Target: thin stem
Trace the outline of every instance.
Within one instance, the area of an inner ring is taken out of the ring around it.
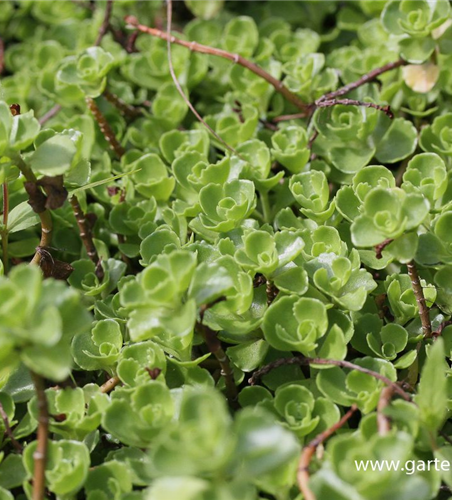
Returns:
[[[11,442],[11,443],[18,452],[21,453],[23,452],[23,448],[21,444],[16,440],[11,429],[8,417],[1,402],[0,403],[0,416],[2,419],[4,424],[5,430],[6,435],[7,435]]]
[[[127,40],[126,47],[126,51],[129,53],[133,53],[137,51],[135,47],[136,40],[139,34],[139,32],[138,30],[132,33],[131,33]]]
[[[74,194],[70,200],[79,230],[81,239],[86,250],[88,256],[95,265],[95,273],[99,280],[99,281],[103,281],[104,273],[97,250],[94,244],[91,229],[83,211],[76,196]]]
[[[381,111],[386,114],[389,118],[393,119],[394,117],[389,105],[385,105],[383,106],[369,102],[362,101],[349,99],[341,99],[329,100],[324,99],[315,101],[315,107],[320,108],[331,107],[336,105],[355,106],[360,106],[368,108],[372,108]]]
[[[384,413],[385,408],[389,406],[393,395],[393,388],[389,386],[383,388],[381,393],[377,407],[377,425],[379,434],[382,436],[386,435],[390,430],[390,420]]]
[[[441,336],[444,329],[445,328],[448,326],[452,325],[452,320],[447,320],[441,323],[436,331],[432,333],[432,336],[435,337]]]
[[[320,133],[316,130],[315,129],[313,133],[311,136],[308,141],[308,149],[312,151],[313,145],[319,134]]]
[[[51,215],[47,209],[38,213],[41,224],[41,238],[39,247],[47,247],[51,244],[53,229],[53,223]],[[37,179],[31,168],[27,165],[19,154],[16,154],[12,159],[28,183],[29,182],[35,184],[37,183]],[[41,252],[37,251],[31,261],[32,264],[39,265],[41,258]]]
[[[420,281],[418,273],[417,268],[414,261],[412,261],[407,264],[408,274],[411,280],[412,288],[418,305],[419,313],[420,318],[424,335],[424,339],[432,338],[432,328],[430,319],[429,314],[429,309],[427,308],[423,291]]]
[[[256,371],[248,381],[250,385],[255,385],[259,379],[272,371],[272,370],[285,365],[302,365],[306,366],[313,365],[326,365],[337,366],[351,370],[355,370],[373,377],[380,380],[388,386],[392,387],[394,391],[407,401],[411,401],[410,395],[403,390],[398,384],[381,374],[345,360],[340,360],[316,358],[310,358],[299,356],[295,357],[289,358],[280,358],[268,364]]]
[[[107,89],[105,89],[102,95],[106,98],[105,99],[118,109],[121,113],[123,115],[128,118],[132,119],[136,118],[141,115],[142,115],[142,111],[140,109],[130,105],[121,99],[115,94],[111,92]]]
[[[309,116],[309,112],[304,112],[292,114],[289,114],[283,115],[276,117],[272,120],[274,124],[275,123],[278,123],[284,121],[288,121],[294,119],[300,119],[305,118]]]
[[[232,408],[237,408],[237,395],[238,397],[237,387],[234,380],[234,374],[228,357],[221,344],[216,332],[212,330],[206,325],[203,323],[205,311],[218,303],[225,300],[225,297],[221,297],[211,303],[203,305],[200,309],[200,320],[196,324],[196,329],[202,336],[209,350],[216,357],[221,369],[221,375],[224,377],[226,390],[226,395],[229,403]]]
[[[382,74],[386,72],[407,64],[407,62],[400,58],[399,60],[389,63],[381,67],[375,69],[364,75],[360,78],[354,82],[348,84],[335,91],[326,94],[318,100],[328,100],[335,99],[346,94],[359,87],[375,79]]]
[[[267,305],[270,306],[275,299],[279,292],[279,291],[275,286],[271,280],[266,280],[266,285]]]
[[[3,214],[2,218],[3,224],[3,229],[1,233],[2,243],[2,258],[5,275],[8,270],[8,232],[7,225],[8,227],[9,205],[9,196],[8,185],[6,181],[3,184]]]
[[[39,246],[42,248],[49,247],[51,244],[53,229],[53,223],[50,211],[46,210],[38,214],[40,218],[41,226],[41,238]],[[37,251],[32,259],[31,263],[39,265],[41,258],[41,252]]]
[[[59,112],[62,108],[62,106],[58,104],[54,106],[38,120],[41,126],[43,125],[49,120],[59,113]]]
[[[452,439],[448,436],[447,435],[445,432],[441,430],[440,432],[439,430],[439,434],[451,445],[452,445]]]
[[[188,98],[179,82],[175,73],[172,61],[171,46],[172,37],[167,37],[167,50],[169,70],[174,83],[179,93],[190,110],[208,131],[229,151],[240,157],[238,153],[219,136],[201,116]],[[172,0],[167,0],[167,30],[169,34],[171,32],[172,14]]]
[[[315,438],[306,446],[303,448],[299,462],[297,474],[297,480],[299,488],[303,495],[304,500],[316,500],[315,496],[308,486],[309,480],[309,465],[317,447],[321,444],[338,430],[345,425],[345,424],[357,410],[356,406],[353,404],[349,411],[335,424],[320,434]]]
[[[113,131],[108,123],[106,119],[92,98],[86,96],[86,102],[88,107],[93,115],[99,126],[105,138],[116,155],[120,158],[125,154],[125,150],[116,137]]]
[[[375,246],[376,258],[378,259],[382,259],[382,253],[385,248],[395,240],[391,239],[385,239],[383,242]]]
[[[108,393],[112,391],[120,382],[120,380],[118,376],[114,376],[108,380],[101,386],[100,387],[100,392],[103,393]]]
[[[167,32],[162,31],[158,29],[145,26],[140,24],[138,20],[133,16],[126,16],[125,22],[142,32],[185,47],[192,51],[221,57],[229,60],[246,68],[262,78],[275,88],[275,90],[286,98],[291,103],[301,110],[306,110],[309,106],[300,100],[298,96],[290,91],[281,81],[275,78],[263,69],[254,63],[244,58],[238,54],[234,54],[223,50],[203,45],[196,42],[191,42],[179,39]]]
[[[41,238],[39,246],[40,248],[50,246],[52,238],[53,224],[50,212],[45,209],[38,213],[41,224]],[[19,153],[12,155],[12,159],[17,167],[28,183],[37,184],[37,179],[31,168],[25,162]],[[31,264],[39,265],[41,261],[41,257],[42,253],[37,250],[31,262]],[[20,113],[20,108],[17,104],[10,107],[13,116]]]
[[[95,46],[99,46],[100,45],[103,38],[107,32],[110,26],[110,20],[113,8],[113,0],[107,0],[104,18],[101,26],[99,30],[97,38],[94,44]]]
[[[47,401],[45,393],[45,386],[43,378],[35,373],[31,372],[32,379],[34,384],[37,399],[38,413],[37,446],[33,455],[34,461],[33,495],[31,500],[43,500],[45,493],[45,472],[47,457],[49,426],[49,417]]]

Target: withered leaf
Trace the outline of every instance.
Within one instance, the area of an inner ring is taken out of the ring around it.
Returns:
[[[32,207],[33,211],[37,213],[43,213],[46,209],[46,204],[47,198],[41,190],[36,183],[27,181],[24,184],[25,189],[29,196],[28,204]]]
[[[63,175],[53,177],[45,176],[38,180],[37,185],[43,188],[47,195],[47,200],[45,204],[45,207],[50,210],[54,210],[61,207],[67,199],[68,193],[66,189],[63,184]]]
[[[74,270],[72,266],[68,263],[55,259],[47,249],[43,247],[37,247],[37,251],[41,257],[40,262],[40,266],[43,272],[44,277],[47,278],[51,277],[55,279],[62,280],[67,280]]]

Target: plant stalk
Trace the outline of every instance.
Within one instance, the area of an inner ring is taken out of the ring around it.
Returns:
[[[377,77],[386,72],[407,64],[406,60],[400,59],[399,60],[389,63],[381,67],[375,69],[364,75],[357,80],[346,85],[335,91],[326,94],[318,100],[328,100],[335,99],[346,94],[359,87],[367,83],[376,79]]]
[[[76,196],[74,194],[70,199],[70,201],[79,230],[80,236],[89,258],[95,265],[95,273],[99,280],[99,281],[103,281],[104,273],[98,253],[93,241],[92,232],[88,222]]]
[[[276,368],[287,365],[296,365],[296,364],[305,366],[316,365],[327,365],[340,367],[358,371],[380,380],[388,386],[392,387],[394,391],[406,401],[411,401],[410,395],[402,389],[399,385],[380,373],[371,370],[360,366],[345,360],[340,360],[316,358],[309,358],[301,356],[295,356],[297,357],[281,358],[276,360],[268,364],[256,371],[248,381],[250,385],[255,385],[260,378],[266,375]]]
[[[52,218],[50,213],[47,209],[38,213],[41,224],[41,238],[39,246],[44,248],[50,246],[52,238],[53,226]],[[26,180],[28,182],[36,184],[37,179],[31,168],[27,165],[19,154],[17,154],[12,158]],[[39,265],[41,258],[41,254],[38,250],[31,261],[32,264]]]
[[[352,405],[349,411],[335,424],[320,434],[315,438],[306,446],[303,448],[299,463],[297,474],[297,480],[299,488],[303,495],[304,500],[316,500],[315,496],[308,486],[309,480],[309,465],[317,447],[332,435],[339,429],[344,426],[346,422],[350,419],[357,409],[356,405]]]
[[[31,500],[43,500],[45,495],[45,472],[47,457],[49,426],[49,417],[47,401],[45,393],[45,386],[43,378],[38,374],[31,372],[32,379],[34,384],[37,400],[38,412],[37,446],[33,455],[34,461],[33,495]]]
[[[201,320],[196,325],[197,330],[202,336],[209,350],[216,358],[221,368],[221,375],[224,377],[226,390],[226,396],[231,407],[233,408],[237,408],[237,387],[234,380],[234,374],[228,357],[222,346],[217,334],[206,325],[202,321],[203,318],[201,313]]]
[[[3,421],[5,429],[6,434],[10,440],[12,444],[19,454],[23,452],[23,448],[21,444],[16,440],[13,434],[8,417],[1,402],[0,403],[0,416]]]
[[[407,264],[408,274],[411,280],[412,287],[418,306],[421,323],[424,336],[424,340],[432,337],[432,328],[430,319],[429,314],[429,310],[426,303],[422,287],[415,262],[412,261]]]
[[[103,38],[107,32],[110,26],[110,20],[113,8],[113,0],[107,0],[105,11],[105,13],[103,21],[99,29],[98,35],[94,44],[94,46],[98,46],[100,45]]]
[[[116,137],[112,129],[104,116],[98,107],[93,98],[89,97],[85,98],[87,105],[98,124],[105,138],[109,144],[111,149],[114,151],[118,158],[121,158],[125,154],[125,150]]]
[[[160,38],[164,40],[168,40],[172,43],[185,47],[195,52],[202,53],[224,58],[229,60],[236,64],[238,64],[264,79],[279,93],[300,110],[305,110],[309,107],[297,95],[293,93],[279,80],[275,78],[261,67],[237,54],[230,53],[224,50],[203,45],[196,42],[191,42],[179,39],[167,32],[140,24],[138,20],[133,16],[126,16],[125,22],[142,32]]]

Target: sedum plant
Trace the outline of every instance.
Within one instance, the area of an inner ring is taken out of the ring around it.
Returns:
[[[452,12],[449,0],[385,0],[378,2],[264,2],[103,0],[96,2],[2,1],[0,15],[0,500],[238,500],[443,500],[452,494],[451,472],[431,463],[451,460],[452,256]],[[356,461],[400,461],[401,467],[357,469]]]

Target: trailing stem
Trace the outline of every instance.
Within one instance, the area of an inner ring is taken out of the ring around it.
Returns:
[[[21,444],[16,440],[11,429],[8,417],[5,411],[1,402],[0,403],[0,416],[3,421],[3,423],[5,428],[5,432],[9,439],[10,439],[11,443],[18,452],[18,453],[22,453],[23,452],[23,448]]]
[[[394,117],[389,105],[384,105],[384,106],[368,102],[350,99],[320,99],[315,102],[315,108],[321,108],[332,107],[336,105],[357,106],[376,109],[384,113],[391,119],[395,118]]]
[[[286,358],[281,358],[274,361],[257,370],[249,380],[249,385],[255,385],[261,377],[265,376],[274,369],[287,365],[301,365],[305,366],[314,365],[324,365],[337,366],[351,370],[355,370],[373,377],[380,380],[388,386],[392,387],[395,393],[401,396],[405,401],[411,401],[410,395],[402,389],[399,385],[380,373],[371,370],[360,366],[345,360],[340,360],[316,358],[309,358],[301,356]]]
[[[390,430],[390,420],[384,413],[385,408],[389,406],[394,392],[392,387],[388,386],[382,389],[381,393],[377,407],[377,425],[379,434],[382,436],[386,435]]]
[[[118,376],[114,376],[108,380],[101,386],[100,387],[100,392],[103,393],[108,393],[112,391],[120,382],[120,380]]]
[[[116,137],[112,129],[108,123],[106,119],[98,107],[93,98],[86,97],[86,101],[87,105],[98,124],[105,138],[116,155],[120,158],[125,154],[125,150]]]
[[[201,322],[198,322],[196,326],[197,330],[202,336],[209,350],[216,358],[221,368],[221,375],[224,377],[226,390],[226,396],[231,407],[233,408],[237,408],[237,388],[235,384],[233,371],[228,357],[221,345],[221,343],[217,336],[216,332],[212,330]]]
[[[107,0],[104,18],[99,30],[97,38],[94,44],[95,46],[99,46],[100,45],[103,38],[107,32],[110,26],[110,20],[113,8],[113,0]]]
[[[77,196],[73,195],[70,200],[79,230],[80,236],[89,258],[96,266],[95,273],[99,280],[103,281],[104,273],[98,253],[93,241],[92,232],[88,221],[80,206]]]
[[[275,123],[286,121],[294,119],[302,119],[308,117],[310,113],[307,111],[305,112],[297,113],[293,114],[281,115],[277,117],[275,117],[272,121]]]
[[[234,378],[234,374],[228,357],[221,344],[216,332],[203,323],[205,311],[219,302],[225,300],[225,297],[221,297],[209,304],[203,305],[200,309],[200,321],[197,322],[196,327],[197,331],[201,334],[209,350],[216,357],[221,369],[221,375],[224,377],[226,390],[226,395],[229,403],[232,408],[238,408],[237,399],[238,393]]]
[[[107,89],[105,89],[102,95],[104,96],[106,100],[119,110],[122,115],[128,118],[133,119],[138,117],[142,115],[142,111],[140,109],[130,105],[121,99],[115,94],[111,92]]]
[[[346,422],[350,419],[357,409],[356,405],[352,405],[349,411],[335,424],[320,434],[315,438],[306,446],[303,448],[299,463],[297,474],[297,480],[299,488],[303,495],[304,500],[316,500],[315,496],[308,486],[309,480],[309,468],[311,460],[318,446],[321,444],[339,429],[344,426]]]
[[[41,239],[38,247],[46,247],[50,246],[52,238],[53,226],[52,218],[49,210],[45,209],[42,211],[38,212],[41,224]],[[28,183],[36,185],[37,183],[37,178],[29,166],[23,160],[20,155],[16,155],[12,159]],[[38,250],[31,261],[32,264],[39,265],[41,258],[41,254]]]
[[[39,123],[41,126],[43,125],[49,120],[59,113],[59,112],[62,108],[62,106],[58,104],[54,106],[46,113],[39,119]]]
[[[48,439],[49,429],[49,417],[47,401],[45,393],[45,386],[43,378],[35,373],[31,372],[32,379],[34,384],[37,399],[38,413],[37,446],[33,455],[34,463],[33,492],[32,500],[43,500],[45,493],[45,470],[47,458]]]
[[[246,68],[262,78],[275,88],[276,91],[282,95],[295,106],[301,110],[307,110],[308,105],[300,100],[298,96],[290,91],[281,81],[275,78],[259,66],[237,54],[230,53],[224,50],[203,45],[196,42],[191,42],[179,39],[167,32],[140,24],[138,20],[133,16],[126,16],[125,21],[131,26],[142,32],[185,47],[192,51],[221,57],[229,60]]]
[[[328,93],[322,96],[318,101],[336,99],[367,83],[376,79],[377,77],[386,72],[407,64],[407,62],[400,58],[399,60],[389,63],[381,67],[375,69],[364,75],[359,79],[344,86],[340,88],[335,91]]]
[[[168,63],[171,76],[176,88],[188,107],[200,122],[226,149],[240,157],[238,153],[219,136],[201,116],[188,98],[179,82],[175,73],[172,61],[171,44],[173,37],[167,37],[167,47]],[[172,15],[172,0],[167,0],[167,32],[171,33]]]
[[[429,314],[429,309],[427,308],[423,291],[416,266],[414,261],[412,261],[407,264],[408,274],[411,280],[412,287],[418,306],[421,323],[424,336],[424,340],[432,337],[432,328],[430,319]]]
[[[382,259],[383,256],[382,253],[385,248],[395,240],[392,239],[385,239],[383,242],[375,246],[376,258],[378,259]]]
[[[312,114],[317,107],[330,107],[339,104],[372,107],[386,113],[391,119],[393,116],[389,106],[380,106],[369,103],[365,103],[361,101],[351,100],[338,100],[337,98],[342,96],[371,81],[375,80],[377,77],[386,72],[407,64],[407,62],[402,59],[389,63],[381,67],[374,69],[357,80],[346,85],[332,92],[330,92],[322,96],[312,104],[307,106],[307,111],[301,113],[286,115],[282,115],[273,119],[273,122],[277,123],[283,121],[304,118]]]

